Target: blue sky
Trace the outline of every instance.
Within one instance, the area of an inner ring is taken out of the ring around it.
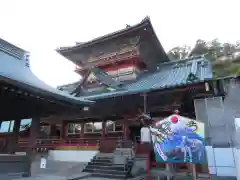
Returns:
[[[0,21],[1,25],[0,32],[0,37],[5,39],[31,52],[31,67],[34,73],[41,79],[51,86],[55,86],[76,81],[80,77],[73,72],[74,65],[56,53],[55,49],[61,46],[72,45],[77,41],[81,42],[86,41],[104,34],[124,28],[127,24],[131,25],[140,22],[147,14],[151,19],[155,30],[166,51],[177,45],[188,44],[192,45],[199,38],[210,40],[218,37],[220,40],[233,42],[240,39],[240,26],[238,22],[240,2],[239,0],[176,0],[123,0],[119,1],[107,0],[87,0],[87,1],[73,0],[0,0]]]

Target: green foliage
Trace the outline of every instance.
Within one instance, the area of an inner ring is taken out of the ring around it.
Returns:
[[[180,46],[172,48],[168,53],[169,58],[172,60],[185,59],[188,55],[191,49],[190,46],[184,45],[182,46]]]
[[[173,48],[167,53],[170,60],[179,60],[184,59],[188,57],[198,56],[201,55],[205,56],[205,58],[211,61],[212,61],[213,67],[213,72],[215,77],[221,77],[235,75],[240,75],[240,41],[238,41],[234,44],[228,43],[222,43],[217,39],[208,42],[204,40],[200,39],[198,39],[193,47],[187,46],[188,45],[178,46]]]

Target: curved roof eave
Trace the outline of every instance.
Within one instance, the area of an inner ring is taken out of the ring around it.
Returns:
[[[56,89],[48,85],[42,81],[33,73],[29,67],[24,66],[24,62],[20,60],[18,60],[14,58],[10,58],[5,60],[4,59],[0,61],[0,80],[12,85],[21,87],[22,88],[38,94],[47,97],[51,97],[57,100],[75,104],[83,104],[85,105],[93,103],[93,101],[86,100],[82,98],[77,98],[66,93]]]
[[[71,104],[86,105],[90,105],[94,103],[94,101],[83,99],[85,98],[80,98],[70,97],[70,96],[66,94],[67,95],[62,95],[55,93],[52,92],[44,89],[38,88],[40,87],[35,87],[25,83],[21,82],[18,81],[4,76],[0,75],[0,81],[3,81],[14,86],[18,87],[33,93],[38,95],[42,97],[45,96],[43,97],[53,98],[56,100],[66,102]],[[44,98],[46,99],[48,98]]]
[[[78,49],[92,45],[96,43],[97,43],[111,39],[115,38],[122,35],[126,34],[133,31],[137,30],[146,26],[151,26],[152,29],[152,27],[149,16],[147,17],[139,23],[130,27],[125,28],[121,30],[117,31],[114,32],[97,38],[95,38],[87,42],[78,44],[73,46],[68,47],[64,47],[56,49],[57,52],[61,54],[77,49]]]

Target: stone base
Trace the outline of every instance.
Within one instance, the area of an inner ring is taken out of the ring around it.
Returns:
[[[221,176],[211,175],[211,180],[237,180],[237,177],[225,176]]]

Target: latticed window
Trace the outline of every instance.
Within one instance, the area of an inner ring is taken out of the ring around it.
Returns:
[[[0,132],[12,132],[13,131],[14,121],[14,120],[10,121],[3,121],[1,124],[0,128]]]
[[[21,122],[20,127],[20,131],[24,131],[29,129],[30,128],[32,119],[22,119]]]
[[[122,120],[119,120],[115,121],[115,131],[123,131],[123,121]]]
[[[93,125],[93,132],[101,132],[102,130],[102,122],[94,122]]]
[[[102,130],[102,122],[88,122],[90,123],[85,123],[84,126],[84,132],[87,133],[101,132]]]
[[[69,125],[68,123],[68,134],[80,134],[81,132],[81,124],[70,123]]]
[[[106,123],[106,131],[109,132],[116,132],[123,131],[123,124],[121,120],[114,121],[108,120]]]
[[[115,131],[115,123],[113,121],[109,120],[106,122],[106,130],[107,132],[111,132]]]
[[[51,130],[51,126],[49,125],[43,125],[40,127],[40,131],[45,133],[46,135],[50,135]]]
[[[91,122],[87,123],[85,123],[84,126],[84,132],[86,133],[93,132],[93,123]]]
[[[136,67],[130,66],[129,67],[125,67],[116,69],[115,70],[107,71],[106,73],[112,77],[113,78],[117,80],[123,81],[126,80],[131,80],[136,78],[137,76],[137,74],[136,74],[138,70],[137,69]]]

